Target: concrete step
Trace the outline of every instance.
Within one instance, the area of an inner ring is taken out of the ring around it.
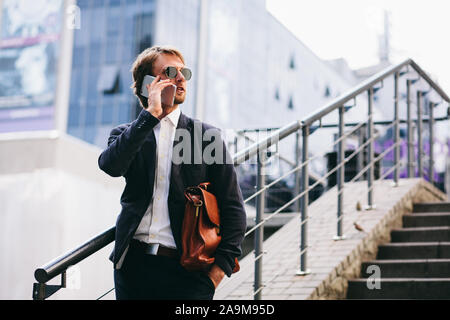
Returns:
[[[450,259],[450,242],[412,242],[408,243],[392,243],[384,244],[379,246],[377,255],[377,259],[437,259],[441,258]]]
[[[450,259],[405,259],[401,260],[375,260],[361,263],[361,278],[366,278],[377,275],[368,267],[375,266],[379,267],[379,277],[384,278],[415,278],[413,277],[422,278],[450,278]]]
[[[372,279],[359,279],[349,280],[348,283],[347,299],[450,299],[450,278],[386,278],[379,281],[380,288],[369,289],[368,284],[375,284],[377,283],[370,280]]]
[[[416,227],[439,226],[450,226],[450,213],[438,212],[431,213],[422,213],[408,214],[403,216],[403,227]]]
[[[413,204],[413,212],[417,213],[420,212],[424,213],[425,212],[446,212],[450,213],[450,202],[434,202],[432,203],[417,203]]]
[[[425,227],[407,228],[397,229],[391,231],[391,242],[420,242],[443,241],[450,241],[450,226],[444,226],[442,227]]]

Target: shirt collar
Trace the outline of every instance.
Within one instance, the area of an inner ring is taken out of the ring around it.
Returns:
[[[167,115],[166,118],[168,118],[175,128],[177,126],[178,122],[181,112],[180,108],[178,106],[177,108]]]

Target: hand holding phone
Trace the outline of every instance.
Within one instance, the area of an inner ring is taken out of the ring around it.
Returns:
[[[148,98],[148,106],[146,110],[159,119],[162,119],[165,115],[164,111],[162,107],[169,107],[173,106],[175,96],[176,86],[172,84],[170,79],[162,80],[160,76],[154,77],[149,75],[145,75],[143,83],[141,87],[141,95],[142,95]]]
[[[174,104],[175,95],[176,89],[176,85],[170,83],[170,80],[164,80],[160,81],[160,77],[155,77],[150,75],[146,75],[143,80],[143,83],[141,89],[141,95],[145,96],[145,97],[149,98],[150,95],[147,87],[153,83],[156,80],[162,84],[164,83],[164,87],[162,88],[161,95],[161,103],[165,106],[173,106]],[[170,84],[172,85],[165,85],[166,83]]]

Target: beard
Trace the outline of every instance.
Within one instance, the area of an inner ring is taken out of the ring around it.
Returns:
[[[176,94],[175,95],[174,104],[182,104],[185,100],[186,94],[185,92],[180,95]]]

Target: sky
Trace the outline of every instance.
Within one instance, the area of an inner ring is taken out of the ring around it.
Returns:
[[[266,5],[269,12],[283,24],[318,56],[323,59],[345,58],[351,68],[359,68],[378,63],[378,35],[383,32],[383,11],[388,9],[390,20],[391,62],[395,63],[411,58],[416,62],[437,81],[447,94],[450,94],[450,25],[447,20],[450,13],[450,0],[444,0],[331,0],[267,0]]]

